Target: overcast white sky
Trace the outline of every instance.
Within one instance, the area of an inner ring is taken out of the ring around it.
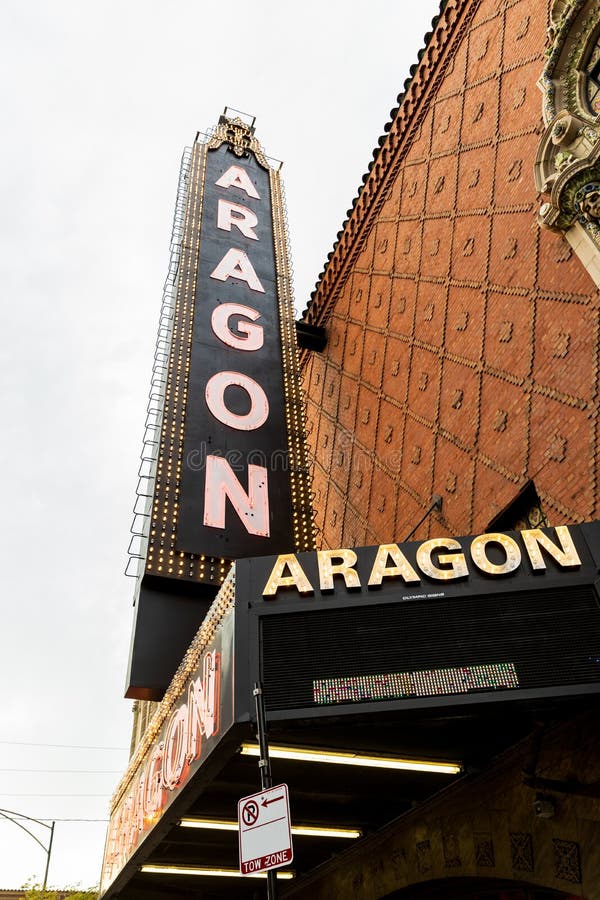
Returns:
[[[2,115],[0,228],[2,437],[0,445],[2,606],[0,625],[1,706],[0,723],[0,807],[42,819],[105,819],[110,795],[127,760],[132,705],[122,698],[130,633],[132,582],[123,575],[151,368],[181,152],[198,131],[212,126],[226,104],[257,115],[257,133],[269,155],[284,160],[298,307],[303,309],[369,162],[374,147],[439,5],[436,0],[306,1],[302,3],[168,0],[52,0],[4,0],[0,14],[0,88]],[[52,886],[98,883],[105,823],[58,822],[49,879]],[[45,860],[42,850],[14,825],[0,819],[0,888],[16,888],[30,878],[41,881]]]

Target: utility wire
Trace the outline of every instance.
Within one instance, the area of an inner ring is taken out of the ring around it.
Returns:
[[[45,747],[68,749],[91,750],[124,751],[123,752],[129,749],[125,747],[108,747],[88,746],[72,745],[52,744],[14,741],[4,740],[0,740],[0,744],[6,745]]]
[[[50,818],[37,818],[37,822],[49,822],[53,821],[58,822],[80,822],[101,823],[111,821],[108,819],[78,818],[59,818],[54,817]],[[27,819],[30,820],[30,817],[20,815],[22,816],[13,816],[12,821],[19,820],[23,820]],[[8,819],[0,819],[0,824],[11,821]]]
[[[118,774],[123,770],[72,770],[38,769],[0,768],[0,773],[23,773],[30,774],[32,773],[57,774]]]
[[[90,797],[107,798],[111,796],[111,793],[95,794],[71,794],[49,793],[38,794],[34,793],[4,793],[0,792],[0,797],[67,797],[71,798],[76,797]]]

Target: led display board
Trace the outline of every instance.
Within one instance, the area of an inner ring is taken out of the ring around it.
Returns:
[[[237,567],[236,615],[240,621],[236,659],[248,658],[248,680],[262,679],[270,718],[355,714],[370,709],[405,709],[590,693],[600,692],[600,605],[598,587],[599,523],[585,525],[434,540],[417,543],[314,552],[240,561]]]
[[[314,547],[314,540],[282,188],[279,170],[270,165],[248,124],[224,116],[209,139],[197,140],[182,171],[172,247],[172,282],[161,321],[147,439],[148,452],[137,508],[144,523],[139,544],[135,616],[126,697],[159,700],[234,559]]]

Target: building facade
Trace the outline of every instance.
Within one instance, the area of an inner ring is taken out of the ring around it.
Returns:
[[[564,0],[452,0],[444,4],[392,115],[302,319],[327,335],[323,352],[303,351],[303,373],[319,547],[341,547],[594,520],[599,517],[598,464],[598,283],[598,102],[600,9],[595,4]],[[600,897],[600,777],[598,711],[595,706],[572,720],[545,718],[538,730],[470,784],[448,790],[317,872],[308,885],[290,890],[289,897],[507,898]],[[549,800],[548,815],[535,805],[540,796]]]
[[[600,518],[598,479],[599,419],[598,415],[600,242],[600,7],[590,0],[445,0],[389,122],[298,328],[317,546],[330,549],[593,522]],[[510,737],[510,715],[471,716],[463,744],[489,747],[466,777],[437,791],[382,797],[387,823],[326,861],[328,851],[280,890],[286,898],[377,900],[537,900],[600,899],[600,724],[597,701],[533,705],[517,740]],[[231,734],[224,745],[232,760],[216,787],[202,786],[201,768],[177,802],[198,817],[210,800],[216,811],[232,788],[231,774],[247,785],[249,776],[236,756],[239,740]],[[182,812],[163,817],[141,855],[160,865],[191,860],[201,846],[177,836]],[[347,786],[323,781],[322,794],[300,778],[295,790],[298,805],[317,797],[325,816],[328,796],[342,808]],[[132,857],[115,890],[134,900],[148,894]],[[384,722],[399,754],[411,743],[403,720]],[[136,738],[142,737],[153,709],[141,699],[136,707]],[[425,734],[441,734],[451,717],[440,714],[434,725],[418,720]],[[194,890],[165,881],[170,897]],[[165,705],[151,731],[171,714]],[[352,731],[355,740],[366,742],[365,732]],[[359,784],[346,792],[358,799]]]
[[[498,2],[446,2],[417,69],[383,138],[304,317],[307,322],[327,328],[326,351],[303,355],[309,441],[314,461],[314,495],[319,537],[325,546],[368,544],[387,539],[405,540],[439,495],[442,507],[427,516],[415,535],[479,533],[512,507],[513,525],[524,515],[518,500],[524,490],[536,517],[554,524],[589,520],[598,516],[598,293],[590,258],[577,256],[572,235],[540,225],[540,208],[549,205],[533,176],[547,126],[543,96],[539,86],[551,50],[560,38],[554,18],[575,6],[581,15],[568,28],[580,32],[582,19],[598,18],[590,4]],[[577,113],[561,113],[597,134],[596,116],[580,97]],[[594,164],[585,159],[572,163],[593,184]],[[590,51],[596,51],[595,26],[587,22]]]

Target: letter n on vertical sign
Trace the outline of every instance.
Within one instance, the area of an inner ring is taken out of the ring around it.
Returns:
[[[284,462],[288,455],[272,208],[269,174],[252,154],[239,159],[224,145],[207,151],[196,292],[184,436],[183,458],[176,547],[183,552],[230,559],[271,554],[294,549],[289,472]]]

